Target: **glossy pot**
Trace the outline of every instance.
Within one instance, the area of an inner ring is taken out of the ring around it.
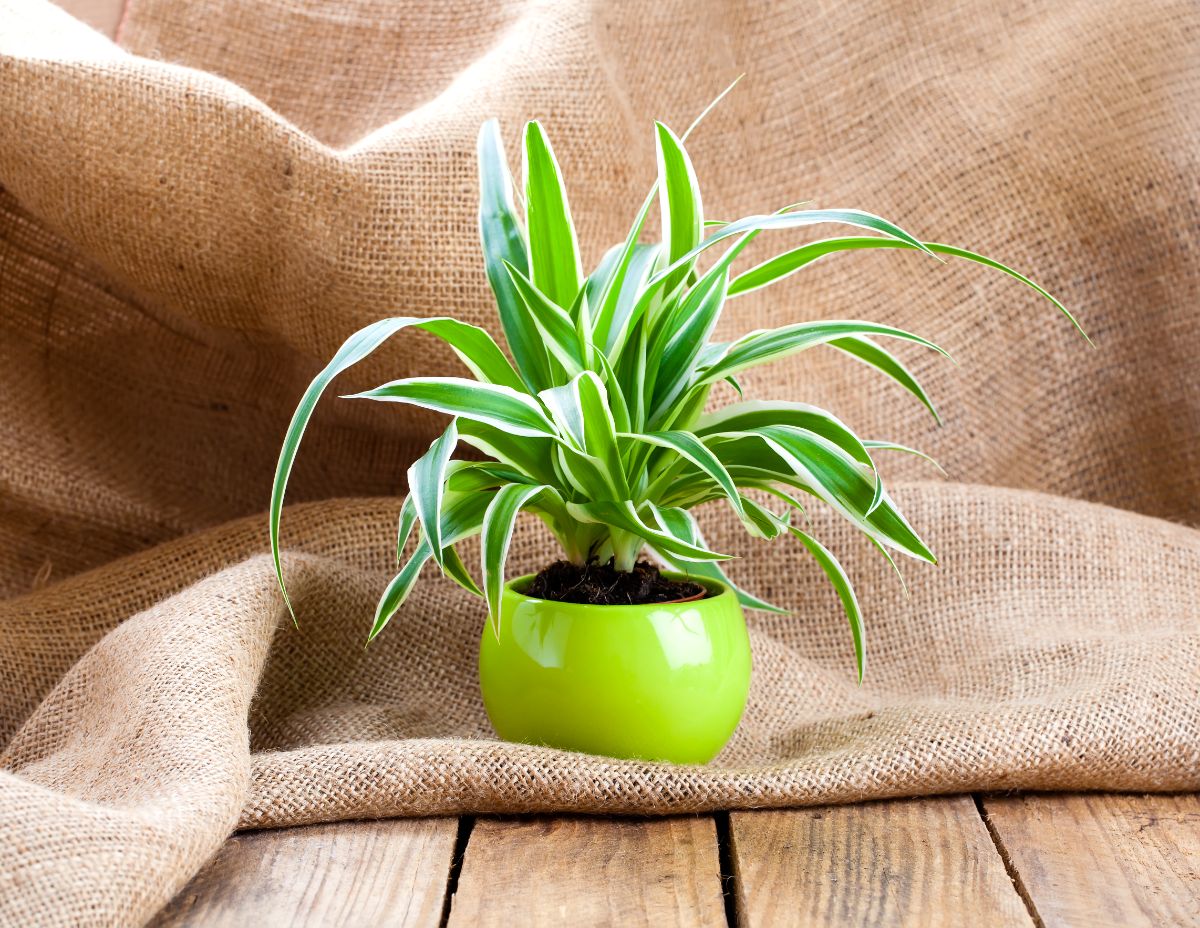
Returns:
[[[722,585],[706,583],[710,596],[689,602],[630,606],[596,606],[535,599],[520,593],[531,577],[510,580],[504,591],[499,635],[486,623],[481,641],[479,668],[483,701],[492,724],[501,739],[615,757],[697,764],[711,760],[729,739],[741,718],[749,686],[751,659],[743,612],[734,594]]]

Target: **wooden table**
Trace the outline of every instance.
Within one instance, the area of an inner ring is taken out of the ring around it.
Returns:
[[[957,796],[781,811],[757,811],[658,819],[559,817],[403,819],[335,824],[237,834],[162,914],[156,926],[514,926],[537,925],[757,926],[876,925],[949,926],[1139,926],[1200,925],[1200,795],[1055,795],[1007,796]]]

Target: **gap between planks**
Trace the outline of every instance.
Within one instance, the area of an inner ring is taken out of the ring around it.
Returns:
[[[887,801],[768,812],[735,812],[731,814],[732,855],[737,893],[737,923],[748,928],[849,925],[958,926],[969,924],[1033,928],[1034,923],[1014,887],[970,796]]]
[[[315,928],[319,926],[378,926],[382,928],[424,928],[441,923],[459,827],[454,817],[341,823],[242,833],[229,839],[211,862],[182,890],[153,923],[154,928],[245,928]]]
[[[1200,924],[1200,797],[1195,794],[1124,795],[1120,794],[1029,794],[1010,797],[983,797],[980,805],[999,849],[1017,875],[1021,888],[1045,928],[1129,926],[1133,928]]]
[[[475,823],[450,911],[449,928],[473,926],[696,926],[700,928],[724,928],[726,920],[715,823],[711,815],[646,820],[586,817],[540,817],[480,818]]]
[[[160,916],[157,926],[224,926],[401,925],[405,926],[618,925],[740,926],[873,924],[926,926],[973,924],[1031,926],[1200,925],[1200,800],[1195,796],[1032,795],[1012,798],[960,797],[884,801],[858,805],[644,820],[589,817],[483,817],[343,823],[236,835]]]

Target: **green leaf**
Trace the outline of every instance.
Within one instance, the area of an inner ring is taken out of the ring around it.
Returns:
[[[1092,343],[1074,316],[1052,295],[1027,277],[999,262],[977,253],[953,246],[930,242],[918,243],[892,238],[858,237],[844,237],[810,243],[782,254],[739,275],[730,285],[729,296],[735,296],[766,286],[795,272],[806,265],[826,255],[840,251],[864,249],[893,248],[916,250],[959,257],[1001,271],[1031,288],[1058,308],[1088,342]]]
[[[601,354],[591,342],[593,326],[592,314],[586,287],[581,287],[576,299],[569,312],[569,316],[573,321],[577,340],[580,350],[583,365],[587,370],[600,371],[601,367],[597,363],[597,355]]]
[[[897,509],[886,491],[882,493],[877,508],[867,514],[877,490],[872,472],[830,441],[799,429],[764,427],[744,432],[719,433],[705,438],[706,443],[722,461],[739,485],[761,488],[761,481],[769,479],[783,485],[803,490],[823,500],[863,532],[913,557],[936,564],[936,559]]]
[[[480,544],[483,583],[490,621],[496,634],[499,634],[502,595],[505,578],[505,565],[517,516],[523,507],[534,497],[549,488],[537,485],[511,484],[500,489],[490,503],[483,520]]]
[[[737,276],[730,284],[729,297],[741,295],[767,286],[795,273],[802,268],[827,255],[849,250],[895,247],[916,250],[915,246],[897,239],[866,236],[850,236],[833,238],[805,244],[760,264]]]
[[[422,569],[432,556],[428,540],[423,535],[414,553],[387,587],[377,606],[372,629],[368,637],[368,643],[380,633],[403,604],[414,586]],[[440,533],[447,547],[465,538],[480,532],[483,517],[491,495],[486,493],[448,495],[442,514]]]
[[[612,367],[610,362],[603,352],[598,352],[596,356],[599,370],[603,375],[605,387],[615,425],[618,431],[629,431],[631,427],[631,420],[627,402],[624,395],[616,373]]]
[[[695,285],[672,313],[665,317],[654,338],[654,343],[648,351],[648,362],[656,373],[650,421],[655,422],[672,406],[691,380],[694,362],[716,325],[724,302],[728,268],[721,261]]]
[[[483,592],[466,567],[456,549],[452,546],[447,546],[443,552],[443,574],[455,582],[469,593],[476,596],[483,596]]]
[[[614,319],[612,303],[619,293],[624,293],[627,275],[639,249],[650,249],[647,268],[651,268],[657,259],[659,246],[645,246],[636,244],[645,224],[651,206],[659,190],[657,179],[646,197],[627,236],[624,246],[610,251],[601,262],[601,267],[594,276],[604,281],[597,298],[589,297],[592,306],[599,307],[594,341],[608,353],[610,360],[616,360],[616,344],[623,343],[627,333],[628,323],[622,324]],[[693,121],[680,138],[684,141],[737,84],[744,75],[740,75],[715,97]],[[629,287],[630,297],[626,309],[632,310],[642,286]],[[628,310],[622,318],[628,319]]]
[[[466,419],[460,419],[458,425],[461,440],[488,455],[527,475],[527,482],[542,483],[553,483],[556,479],[552,458],[558,440],[549,436],[536,438],[515,434],[505,428]]]
[[[525,131],[525,199],[533,284],[562,308],[570,306],[583,282],[576,237],[561,173],[549,142],[537,121],[527,123]]]
[[[612,280],[624,251],[623,244],[619,243],[610,247],[604,254],[594,270],[587,278],[582,289],[586,294],[590,307],[597,308],[602,306],[604,295]]]
[[[472,461],[452,460],[447,472],[446,487],[447,492],[468,493],[496,489],[508,483],[536,483],[529,475],[514,467],[494,461]]]
[[[615,358],[627,339],[632,321],[647,281],[652,273],[662,247],[656,244],[635,244],[625,266],[619,269],[621,282],[611,299],[602,305],[601,311],[597,314],[593,329],[593,340],[611,359]]]
[[[535,437],[555,435],[555,428],[534,399],[511,388],[479,383],[461,378],[432,377],[396,380],[368,391],[346,397],[410,404],[450,415],[478,421],[520,435]]]
[[[703,228],[702,206],[699,187],[690,158],[679,139],[662,123],[656,122],[657,155],[663,240],[667,247],[666,258],[668,262],[675,262],[699,243]],[[664,291],[669,292],[688,275],[689,264],[681,264],[664,280]]]
[[[458,440],[456,423],[452,420],[442,435],[433,442],[425,454],[408,469],[409,498],[413,499],[420,524],[429,543],[434,560],[444,569],[441,533],[441,511],[444,497],[447,466]]]
[[[563,441],[557,444],[553,453],[558,475],[555,484],[563,489],[568,498],[599,499],[609,500],[622,497],[614,482],[614,474],[597,458],[575,449]]]
[[[404,498],[399,517],[396,552],[396,560],[398,564],[403,559],[403,552],[417,522],[417,510],[411,493]]]
[[[407,328],[417,328],[446,340],[477,377],[504,387],[516,387],[521,383],[506,358],[484,330],[446,317],[423,318],[397,317],[378,321],[354,333],[344,342],[324,369],[316,376],[303,395],[286,431],[273,481],[269,510],[269,536],[274,566],[282,597],[295,623],[296,618],[283,578],[280,559],[279,528],[286,487],[302,437],[317,403],[331,381],[340,373],[367,357],[392,335]]]
[[[665,290],[666,280],[659,275],[648,282],[630,313],[626,328],[631,329],[639,326],[653,333],[648,343],[647,360],[652,372],[658,364],[660,355],[666,351],[666,343],[675,342],[674,349],[682,344],[692,349],[684,358],[675,360],[670,373],[672,381],[686,381],[692,361],[708,347],[705,341],[716,323],[723,305],[729,266],[758,233],[752,231],[741,236],[682,298]],[[685,327],[689,330],[677,339],[678,330]],[[689,269],[689,282],[695,277],[694,271]],[[653,377],[646,389],[654,386]],[[656,303],[662,303],[661,308],[655,310]],[[623,342],[618,341],[618,351]]]
[[[789,614],[787,610],[752,595],[734,584],[717,563],[676,561],[659,550],[658,554],[674,569],[687,575],[718,582],[731,588],[742,605],[747,608],[781,614]],[[689,512],[680,508],[660,508],[651,506],[657,521],[664,531],[683,543],[701,547],[707,546],[694,519]]]
[[[568,313],[542,293],[524,274],[510,265],[505,265],[519,294],[544,341],[546,346],[567,372],[568,376],[574,376],[584,370],[584,348],[574,322]]]
[[[834,443],[804,430],[783,426],[766,426],[748,432],[762,436],[770,449],[780,456],[795,475],[803,481],[805,488],[827,502],[869,535],[916,558],[936,563],[936,558],[895,507],[886,493],[879,493],[875,477],[868,468],[853,459]]]
[[[891,450],[916,456],[925,460],[944,476],[948,476],[940,464],[929,455],[915,448],[894,442],[874,440],[864,440],[864,446],[873,450]]]
[[[709,114],[737,85],[745,75],[744,72],[736,77],[698,114],[682,135],[681,138],[686,141],[691,134],[704,120]]]
[[[683,561],[714,561],[731,559],[729,555],[719,554],[700,546],[683,542],[671,535],[648,525],[642,519],[632,501],[627,500],[619,502],[597,501],[576,503],[568,502],[565,507],[570,516],[581,522],[599,524],[617,528],[638,537],[662,553]]]
[[[829,412],[809,404],[785,401],[745,401],[728,405],[701,416],[695,428],[696,434],[701,437],[727,432],[747,431],[768,426],[788,426],[813,432],[835,443],[862,464],[870,465],[871,459],[865,442],[861,441],[850,428]]]
[[[671,450],[695,466],[720,488],[743,523],[750,523],[740,495],[731,476],[717,457],[696,435],[685,431],[666,431],[654,433],[626,433],[622,437]]]
[[[798,228],[817,224],[830,223],[849,225],[880,232],[929,254],[934,254],[925,244],[886,219],[864,211],[847,209],[785,211],[769,215],[754,215],[728,224],[715,231],[691,250],[672,262],[651,279],[652,283],[668,278],[678,268],[687,265],[705,250],[727,238],[747,232]]]
[[[753,535],[769,540],[778,536],[783,529],[787,527],[787,521],[748,497],[742,497],[742,502],[749,519],[754,525]]]
[[[495,295],[502,328],[524,382],[533,391],[550,384],[549,359],[525,307],[518,297],[504,265],[508,264],[526,273],[530,267],[525,239],[518,221],[512,193],[513,184],[496,120],[488,120],[481,128],[478,143],[478,154],[480,181],[480,205],[479,220],[482,249],[487,277]]]
[[[911,341],[933,350],[949,358],[948,353],[930,341],[901,329],[869,322],[852,320],[839,320],[796,323],[774,329],[752,332],[729,345],[724,355],[699,373],[699,384],[714,383],[748,368],[780,359],[811,347],[849,336],[876,334]]]
[[[903,575],[898,565],[893,557],[886,547],[876,539],[868,537],[868,539],[871,543],[882,555],[888,563],[896,575],[906,599],[910,599],[911,595]]]
[[[622,393],[628,405],[629,417],[631,421],[631,430],[641,430],[646,422],[647,405],[650,398],[646,393],[649,377],[647,369],[647,334],[645,326],[639,325],[634,327],[634,343],[620,352],[615,362],[615,367]]]
[[[941,422],[939,414],[921,385],[900,360],[885,349],[864,336],[849,336],[829,341],[829,345],[875,368],[894,380],[917,398],[929,411],[940,426]]]
[[[619,347],[627,339],[630,318],[661,251],[658,245],[638,244],[637,239],[641,233],[657,190],[657,183],[644,202],[630,230],[614,269],[608,278],[598,300],[591,303],[598,308],[595,313],[594,343],[602,347],[615,363]]]
[[[543,391],[539,395],[570,449],[590,458],[595,464],[587,470],[602,478],[604,486],[600,498],[622,499],[628,496],[629,491],[617,441],[615,422],[608,405],[607,392],[599,377],[593,372],[587,371],[577,376],[564,386]],[[593,485],[590,478],[579,475],[576,457],[564,452],[563,465],[582,479],[580,489]]]
[[[865,443],[847,426],[831,414],[817,407],[806,404],[782,401],[768,402],[751,401],[732,404],[701,417],[696,430],[697,435],[703,436],[726,432],[751,431],[770,426],[782,426],[803,430],[830,441],[859,463],[871,468],[875,485],[874,495],[867,511],[868,516],[882,501],[883,486],[876,466]]]
[[[423,567],[431,559],[431,552],[427,541],[422,539],[416,550],[393,579],[389,582],[377,606],[372,628],[368,637],[368,643],[374,639],[384,628],[406,600],[417,580]]]
[[[587,453],[616,464],[616,432],[614,420],[608,406],[607,390],[595,372],[587,371],[576,376],[566,385],[540,392],[539,396],[559,430],[573,446]]]
[[[810,535],[795,527],[788,528],[801,541],[813,556],[835,589],[841,601],[850,625],[853,640],[858,679],[861,684],[864,677],[865,667],[865,637],[861,612],[850,580],[839,562],[823,545]]]
[[[712,388],[710,384],[694,387],[687,391],[679,401],[663,414],[656,417],[655,426],[661,428],[692,430],[704,411]]]

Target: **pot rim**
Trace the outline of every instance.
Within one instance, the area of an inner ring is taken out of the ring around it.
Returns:
[[[531,581],[537,574],[531,573],[512,578],[505,583],[505,590],[522,599],[533,602],[543,602],[585,611],[595,610],[600,611],[619,609],[626,610],[643,610],[647,611],[677,606],[694,607],[707,603],[717,603],[729,598],[736,602],[736,597],[729,585],[712,579],[693,576],[677,571],[661,571],[662,575],[672,579],[688,580],[701,586],[711,594],[698,599],[687,599],[664,602],[635,604],[600,604],[567,602],[537,598],[524,593],[518,587]]]

